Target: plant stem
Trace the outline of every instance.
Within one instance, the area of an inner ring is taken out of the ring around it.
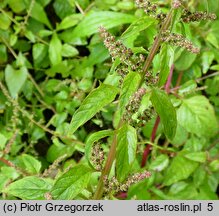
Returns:
[[[141,81],[139,85],[139,88],[143,83],[145,74],[149,68],[153,60],[153,59],[157,52],[160,46],[161,42],[161,33],[169,28],[171,21],[173,9],[171,7],[171,9],[164,22],[159,33],[156,38],[148,56],[146,60],[143,68],[143,72],[141,74]],[[93,199],[97,200],[102,198],[104,184],[103,179],[105,175],[106,177],[109,173],[111,169],[111,167],[115,158],[116,149],[117,141],[117,136],[115,131],[115,133],[113,139],[113,140],[105,166],[101,174],[96,191],[94,196]],[[121,119],[120,122],[116,131],[119,129],[123,123]]]
[[[144,167],[146,163],[147,159],[152,147],[150,146],[152,145],[147,145],[147,146],[144,151],[141,164],[141,167]],[[156,132],[160,122],[160,118],[159,115],[156,119],[152,132],[150,141],[153,143],[155,139],[156,135]]]
[[[162,26],[161,27],[159,34],[157,35],[153,45],[146,60],[143,68],[143,72],[141,74],[141,79],[140,86],[143,83],[145,74],[148,70],[149,69],[152,62],[160,46],[161,42],[161,38],[162,32],[167,30],[169,27],[171,23],[172,13],[173,13],[173,9],[171,8],[169,13]]]
[[[101,199],[103,193],[104,185],[104,181],[103,183],[104,177],[104,176],[108,176],[109,173],[113,162],[115,157],[116,151],[117,140],[117,136],[116,132],[115,132],[112,143],[107,159],[104,169],[102,171],[98,184],[95,194],[93,198],[95,200]],[[122,121],[120,121],[118,128],[120,128],[122,124]]]
[[[168,95],[170,92],[170,87],[172,79],[174,69],[174,65],[173,63],[170,69],[170,72],[165,86],[165,90],[167,93]]]

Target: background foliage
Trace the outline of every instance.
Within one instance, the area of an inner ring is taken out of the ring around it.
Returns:
[[[0,183],[1,199],[90,199],[95,191],[100,173],[95,171],[90,157],[94,143],[100,140],[106,157],[113,138],[113,131],[116,127],[130,97],[136,90],[139,76],[132,72],[124,79],[123,88],[120,84],[120,77],[115,71],[116,61],[112,64],[109,54],[98,33],[98,28],[101,24],[135,52],[147,55],[159,27],[156,20],[144,14],[142,10],[136,8],[133,0],[94,0],[0,0],[0,78],[1,84],[0,101]],[[165,44],[162,45],[153,62],[153,73],[160,71],[159,87],[164,85],[168,76],[171,64],[175,65],[170,93],[168,96],[162,91],[154,89],[151,94],[145,96],[140,109],[148,106],[149,97],[161,119],[151,151],[144,169],[140,166],[145,144],[150,141],[152,130],[156,119],[156,115],[138,130],[128,124],[123,126],[119,132],[115,167],[119,181],[124,181],[128,174],[148,170],[152,173],[151,177],[131,186],[126,195],[127,199],[218,199],[219,163],[219,136],[218,131],[219,109],[219,20],[188,24],[178,22],[174,28],[175,32],[181,33],[202,49],[199,55],[192,54],[182,49]],[[214,12],[219,18],[219,2],[215,0],[206,1],[185,1],[191,11],[199,10]],[[165,13],[170,6],[170,1],[157,1]],[[177,119],[177,126],[175,121],[171,122],[169,119]],[[111,176],[115,174],[112,168]],[[109,197],[113,199],[119,196]]]

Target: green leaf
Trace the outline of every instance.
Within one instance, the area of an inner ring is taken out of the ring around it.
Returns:
[[[10,93],[13,98],[15,98],[19,95],[18,94],[21,89],[27,78],[28,72],[26,68],[27,67],[22,67],[18,70],[15,70],[11,65],[7,65],[5,71],[5,77],[6,83],[8,87]]]
[[[26,8],[24,0],[9,0],[7,1],[11,9],[16,13],[20,13]]]
[[[100,86],[89,93],[89,94],[84,100],[81,105],[76,111],[74,114],[70,124],[70,128],[68,132],[68,134],[72,134],[73,133],[81,126],[90,119],[106,105],[113,101],[118,92],[117,88],[113,86],[104,84],[101,84]]]
[[[73,57],[79,54],[78,50],[74,47],[68,44],[64,44],[62,47],[62,56],[67,57]]]
[[[126,46],[130,48],[134,47],[134,42],[139,35],[141,31],[145,30],[146,29],[151,26],[151,25],[155,23],[155,19],[148,16],[145,16],[141,18],[132,23],[126,30],[122,35],[120,39],[121,39]]]
[[[204,53],[203,51],[202,58],[202,70],[203,74],[206,74],[208,71],[210,67],[210,66],[212,63],[214,59],[214,53],[211,51],[205,51]]]
[[[165,173],[164,182],[162,183],[166,186],[168,186],[172,184],[181,180],[186,179],[193,173],[198,166],[198,162],[192,161],[184,157],[183,153],[182,153],[178,155],[172,160],[171,164]]]
[[[197,56],[198,55],[189,52],[185,50],[183,50],[181,54],[179,59],[177,59],[176,63],[175,61],[175,66],[177,70],[182,71],[188,70],[191,66],[195,60]]]
[[[54,66],[55,65],[59,65],[57,64],[61,63],[62,59],[62,54],[61,56],[62,48],[62,44],[56,33],[54,33],[50,42],[49,47],[49,57],[52,65]]]
[[[163,45],[160,52],[159,57],[159,68],[158,70],[160,71],[159,76],[159,86],[161,86],[165,84],[167,79],[170,72],[170,69],[173,63],[174,59],[174,51],[172,47],[166,44],[163,44]]]
[[[74,26],[78,24],[78,23],[83,17],[83,15],[81,14],[74,14],[70,15],[64,18],[60,24],[58,24],[57,29],[58,30],[63,30]]]
[[[71,157],[75,150],[76,143],[73,142],[69,145],[65,145],[58,140],[60,139],[55,138],[51,141],[53,141],[53,143],[49,148],[47,152],[47,153],[46,157],[49,162],[53,163],[56,159],[65,155],[67,156],[65,157]]]
[[[6,13],[1,13],[0,16],[0,29],[7,30],[11,24],[11,19],[8,17],[11,17],[12,14],[7,12],[8,13],[4,12]]]
[[[85,156],[87,160],[87,162],[88,160],[90,164],[93,168],[92,161],[91,163],[90,158],[92,150],[93,144],[99,140],[103,138],[108,136],[112,136],[114,133],[114,131],[110,130],[102,130],[104,131],[99,131],[92,134],[88,137],[85,143]]]
[[[47,14],[45,12],[43,8],[38,2],[34,1],[34,4],[30,14],[31,16],[32,17],[38,21],[44,24],[51,29],[52,29],[52,27],[50,23],[48,17],[47,19]]]
[[[60,0],[55,0],[53,4],[53,9],[54,7],[56,14],[60,17],[58,18],[62,19],[67,16],[72,14],[75,10],[75,1],[70,0],[66,1]],[[77,1],[79,4],[81,8],[81,4],[80,1],[81,0]]]
[[[188,132],[179,124],[177,124],[176,134],[175,135],[174,139],[170,140],[171,141],[171,145],[172,144],[175,146],[179,146],[186,142],[186,141],[188,137]]]
[[[18,166],[25,170],[29,173],[32,174],[38,174],[40,172],[41,166],[41,162],[40,162],[32,156],[27,154],[23,154],[17,158],[18,160]]]
[[[33,46],[32,53],[34,62],[34,66],[38,68],[41,67],[42,67],[42,65],[46,58],[48,61],[47,55],[48,57],[48,46],[44,44],[39,43],[35,43]]]
[[[72,168],[68,171],[59,177],[55,183],[51,191],[52,196],[54,199],[63,200],[70,200],[76,197],[87,185],[90,179],[91,174],[92,170],[88,167],[84,165],[79,165]]]
[[[47,191],[48,193],[52,186],[50,182],[48,180],[34,176],[29,176],[28,177],[24,177],[24,178],[19,180],[12,183],[6,188],[3,191],[3,192],[20,198],[26,200],[41,200],[45,199],[44,196]]]
[[[7,62],[8,59],[8,55],[6,46],[4,44],[0,44],[0,62],[1,64]]]
[[[206,40],[218,49],[219,47],[219,43],[217,37],[214,33],[211,32],[207,35]]]
[[[109,53],[104,45],[102,41],[101,42],[93,45],[90,44],[89,48],[91,53],[88,58],[87,60],[87,64],[88,66],[92,66],[96,64],[101,63],[108,58],[109,58]]]
[[[193,181],[197,188],[198,187],[205,181],[205,180],[207,173],[204,166],[206,165],[203,166],[199,166],[195,171],[193,175]]]
[[[2,168],[1,166],[1,171],[3,175],[8,177],[10,180],[14,180],[18,178],[20,175],[19,171],[18,171],[13,167],[9,167],[3,166]]]
[[[160,117],[162,123],[164,127],[164,132],[168,139],[173,139],[175,135],[176,131],[177,124],[176,113],[175,109],[172,104],[167,94],[164,92],[160,90],[153,88],[152,91],[151,97],[151,101],[156,110]]]
[[[201,136],[211,137],[214,136],[218,129],[218,125],[212,105],[209,103],[208,99],[203,96],[199,95],[200,96],[195,96],[188,99],[183,100],[182,104],[178,110],[177,112],[177,116],[179,124],[183,126],[188,132],[193,133],[200,137]]]
[[[8,185],[7,184],[10,180],[8,177],[2,174],[0,174],[0,191],[2,194],[2,189],[6,186],[4,185]]]
[[[215,172],[219,170],[219,160],[213,160],[209,165],[209,166],[211,170],[211,171]]]
[[[199,191],[200,191],[196,199],[201,200],[218,200],[218,197],[216,193],[212,191],[212,190],[207,181],[208,180],[205,180],[204,184],[199,187]]]
[[[122,116],[125,110],[125,106],[127,105],[129,101],[131,96],[135,93],[138,88],[140,80],[141,80],[141,76],[137,73],[133,72],[129,72],[129,73],[125,78],[123,82],[120,98],[119,103],[119,108],[120,116]]]
[[[194,152],[186,154],[185,153],[185,157],[193,161],[199,162],[201,163],[205,163],[207,159],[207,155],[206,152]]]
[[[183,185],[183,182],[178,182],[174,184],[171,187],[171,192],[173,192],[168,194],[168,195],[172,195],[172,199],[177,200],[189,200],[193,199],[193,201],[198,194],[197,190],[195,186],[195,184],[189,183],[191,184],[185,183]]]
[[[98,32],[98,27],[103,26],[108,29],[111,28],[122,25],[123,24],[131,23],[136,19],[133,15],[116,12],[108,11],[94,11],[87,13],[84,17],[84,18],[76,27],[73,31],[72,34],[69,34],[69,41],[72,38],[82,37],[89,36],[93,34]]]
[[[197,89],[197,85],[196,81],[192,80],[190,80],[182,84],[179,90],[177,91],[181,94],[183,94],[188,93],[194,91],[195,91],[196,87]]]
[[[118,180],[121,182],[127,177],[132,166],[136,156],[137,142],[137,134],[135,128],[132,127],[127,124],[124,124],[120,129],[118,133],[117,140],[116,159],[116,171]]]
[[[163,170],[167,167],[169,163],[169,159],[167,155],[161,154],[163,155],[159,155],[155,160],[153,160],[149,167],[149,171],[150,170],[158,171],[159,172]]]

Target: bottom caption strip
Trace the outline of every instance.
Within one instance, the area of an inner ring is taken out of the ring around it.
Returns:
[[[219,201],[153,201],[138,201],[134,200],[126,201],[16,201],[8,201],[0,200],[0,215],[29,215],[27,216],[36,215],[78,215],[90,215],[88,216],[97,215],[118,215],[123,214],[127,216],[139,215],[177,215],[219,215]]]

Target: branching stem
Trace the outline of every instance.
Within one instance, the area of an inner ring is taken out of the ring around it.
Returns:
[[[93,199],[98,200],[102,198],[104,188],[104,184],[103,180],[104,176],[108,175],[111,169],[113,162],[115,158],[116,149],[117,141],[117,133],[116,135],[117,130],[121,127],[123,123],[121,119],[120,122],[116,131],[115,132],[113,139],[113,140],[108,156],[105,167],[104,168],[101,174],[96,191],[94,196]],[[161,27],[161,29],[155,40],[153,45],[148,56],[146,60],[143,68],[143,72],[141,74],[141,81],[139,85],[140,88],[144,81],[145,74],[148,70],[153,60],[153,59],[157,52],[160,46],[161,42],[161,33],[169,28],[171,21],[173,11],[172,7],[167,17],[163,23]]]

